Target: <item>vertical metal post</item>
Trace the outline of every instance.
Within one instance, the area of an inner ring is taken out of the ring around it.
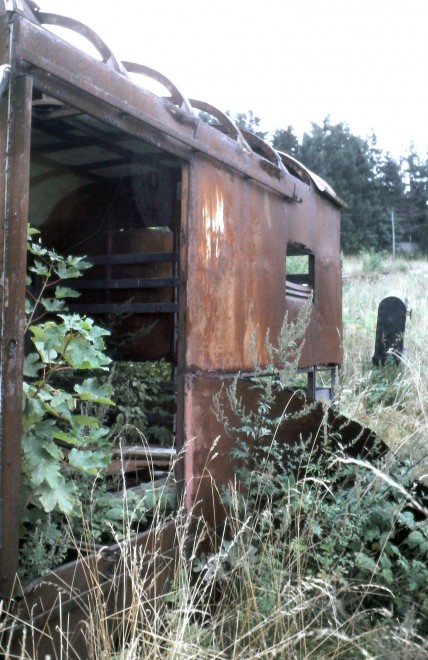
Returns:
[[[13,593],[18,560],[20,499],[21,449],[22,380],[26,260],[26,249],[31,131],[31,111],[32,81],[28,76],[16,75],[13,66],[13,37],[11,37],[12,47],[9,54],[12,76],[9,88],[0,100],[0,289],[1,311],[0,336],[1,379],[0,390],[0,593],[4,596]],[[5,36],[4,23],[0,40]]]
[[[391,209],[391,217],[392,237],[392,258],[395,259],[396,253],[395,232],[395,218],[394,209]]]
[[[330,400],[333,400],[335,395],[336,380],[337,368],[338,367],[335,367],[331,369],[330,391]]]
[[[179,272],[180,276],[178,297],[179,305],[177,332],[177,342],[176,346],[177,356],[176,383],[177,392],[176,397],[176,445],[180,456],[175,467],[176,478],[180,489],[184,489],[185,466],[184,461],[185,428],[186,421],[185,406],[185,397],[192,379],[186,379],[185,369],[187,344],[186,319],[187,291],[188,263],[188,247],[187,232],[190,210],[190,199],[193,197],[190,190],[190,164],[183,164],[182,168],[181,189],[181,210],[179,244],[180,251]]]
[[[316,367],[311,367],[308,372],[307,377],[307,393],[310,398],[315,399],[316,397]]]

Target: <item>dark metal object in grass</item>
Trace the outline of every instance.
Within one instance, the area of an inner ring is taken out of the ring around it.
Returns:
[[[408,300],[405,296],[392,295],[385,298],[379,303],[378,312],[375,345],[375,350],[372,361],[375,366],[384,366],[387,359],[388,355],[392,355],[395,365],[399,363],[404,351],[404,339],[406,316],[412,314],[408,309]]]

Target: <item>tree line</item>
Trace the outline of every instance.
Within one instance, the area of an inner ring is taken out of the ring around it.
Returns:
[[[375,134],[366,139],[353,134],[344,122],[333,124],[328,116],[321,126],[313,122],[310,132],[304,134],[300,142],[294,133],[292,126],[276,130],[270,141],[273,147],[294,157],[315,173],[325,179],[347,206],[342,213],[342,248],[345,253],[357,253],[363,250],[392,251],[393,226],[396,241],[416,243],[421,251],[428,252],[428,157],[424,160],[411,146],[407,155],[396,160],[378,147]],[[251,131],[264,139],[268,139],[268,134],[260,130],[260,119],[250,111],[236,115],[235,120],[238,126]]]

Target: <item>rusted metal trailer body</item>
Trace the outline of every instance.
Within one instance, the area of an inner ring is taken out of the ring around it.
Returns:
[[[249,375],[255,370],[249,343],[255,332],[255,347],[261,366],[268,363],[264,337],[277,337],[287,312],[291,321],[309,298],[312,309],[298,368],[308,374],[308,394],[317,396],[316,373],[321,369],[333,373],[342,360],[340,201],[328,185],[285,154],[278,153],[260,139],[239,130],[228,117],[206,103],[187,99],[167,78],[141,65],[120,62],[94,32],[71,20],[40,12],[31,1],[0,0],[0,46],[1,96],[0,100],[1,298],[1,359],[0,592],[10,595],[17,566],[20,463],[20,436],[27,221],[40,228],[46,240],[60,250],[88,255],[95,266],[81,282],[82,295],[75,309],[105,321],[128,301],[127,327],[118,332],[145,328],[148,334],[125,349],[125,359],[141,360],[165,358],[173,363],[176,376],[176,441],[178,450],[184,448],[181,475],[187,507],[202,499],[205,517],[214,524],[218,512],[212,501],[212,477],[219,487],[233,476],[228,442],[211,410],[213,394],[239,373]],[[99,61],[48,30],[51,25],[62,25],[83,33],[99,51]],[[148,77],[162,84],[168,97],[157,96],[143,86]],[[287,265],[296,255],[303,258],[303,269],[287,273]],[[206,467],[213,441],[220,434],[215,456]],[[212,123],[201,120],[200,111],[211,116]],[[251,398],[244,380],[242,394]]]

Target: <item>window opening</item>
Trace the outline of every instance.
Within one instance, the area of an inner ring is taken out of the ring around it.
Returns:
[[[288,243],[286,257],[286,295],[289,297],[307,299],[314,295],[314,281],[315,265],[314,254],[303,246],[291,243]]]

